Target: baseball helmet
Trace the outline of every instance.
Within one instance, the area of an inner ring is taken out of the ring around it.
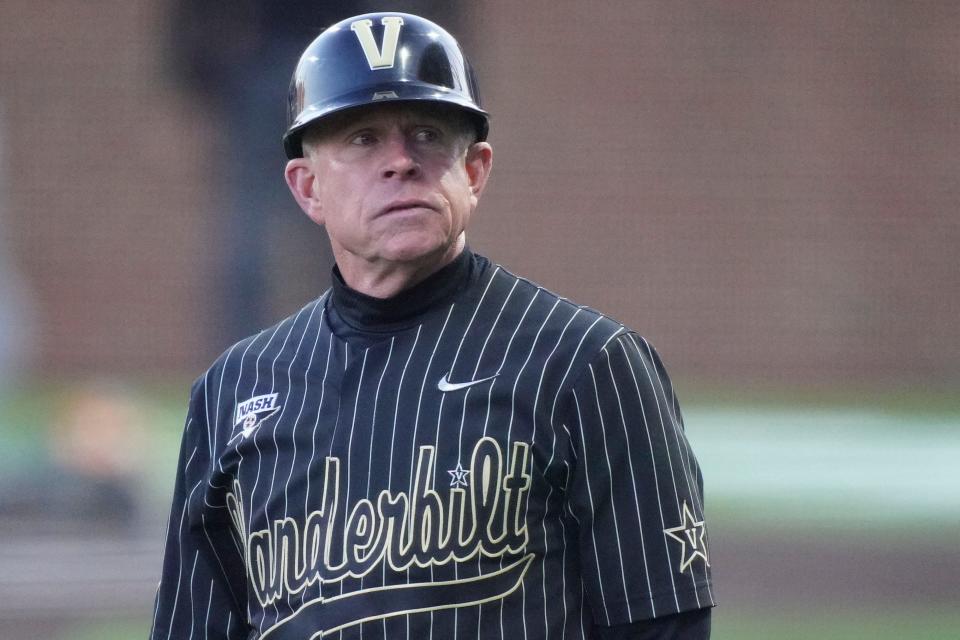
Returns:
[[[488,132],[488,113],[481,108],[478,87],[473,71],[455,38],[435,23],[414,15],[399,13],[380,12],[356,16],[337,23],[323,31],[304,51],[293,74],[288,101],[288,127],[282,141],[288,158],[302,157],[302,137],[305,129],[327,117],[349,109],[387,102],[428,102],[449,105],[465,112],[475,123],[478,141],[485,140]]]

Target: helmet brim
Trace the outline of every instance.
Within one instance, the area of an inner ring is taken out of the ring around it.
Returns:
[[[305,130],[324,124],[333,116],[340,116],[351,111],[359,112],[367,108],[388,104],[428,103],[449,106],[463,111],[473,121],[476,131],[476,141],[483,141],[487,139],[489,128],[488,113],[454,91],[445,90],[435,85],[413,82],[400,82],[378,86],[376,91],[372,92],[367,88],[345,94],[324,101],[322,105],[309,105],[305,107],[283,137],[284,148],[288,159],[303,157],[302,141]]]

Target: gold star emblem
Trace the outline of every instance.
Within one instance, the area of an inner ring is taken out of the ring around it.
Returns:
[[[452,479],[450,485],[452,487],[457,487],[459,486],[468,487],[468,484],[466,476],[470,473],[470,470],[464,470],[462,466],[459,462],[454,470],[448,470],[448,472],[451,476]]]
[[[694,560],[699,557],[709,566],[705,536],[706,531],[703,519],[697,522],[686,501],[685,500],[682,506],[683,522],[680,526],[664,529],[664,533],[681,544],[681,557],[680,572],[684,573]]]

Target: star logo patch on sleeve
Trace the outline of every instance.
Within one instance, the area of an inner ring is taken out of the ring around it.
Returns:
[[[702,558],[706,565],[710,567],[705,539],[706,530],[703,520],[697,521],[689,508],[688,503],[684,501],[682,507],[683,522],[680,526],[664,529],[664,533],[680,543],[681,547],[681,555],[680,572],[684,573],[697,557]]]

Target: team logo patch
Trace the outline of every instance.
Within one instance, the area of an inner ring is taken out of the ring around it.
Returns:
[[[231,442],[241,436],[246,440],[264,420],[279,411],[281,407],[277,402],[279,393],[274,393],[253,397],[237,405],[235,413],[234,428],[241,427],[240,431],[231,438]]]
[[[700,558],[710,567],[705,539],[706,530],[703,520],[697,521],[685,500],[682,506],[683,521],[680,526],[664,529],[664,533],[681,544],[681,557],[680,572],[684,573],[696,558]]]

